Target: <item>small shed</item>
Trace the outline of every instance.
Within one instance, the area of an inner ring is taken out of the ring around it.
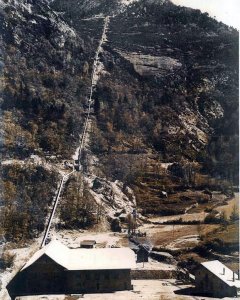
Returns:
[[[64,245],[57,241],[51,241],[48,245],[36,252],[26,264],[7,285],[7,289],[11,298],[14,299],[18,296],[45,295],[54,294],[74,294],[101,293],[112,292],[132,289],[131,280],[131,271],[136,265],[134,252],[128,248],[114,248],[88,249],[70,249]]]
[[[141,245],[138,246],[137,255],[137,262],[139,263],[144,262],[148,262],[149,258],[149,250],[147,246],[139,244]]]
[[[129,216],[125,213],[123,213],[119,215],[119,220],[122,222],[126,222],[128,217]]]
[[[206,295],[217,297],[235,297],[239,294],[240,290],[240,282],[238,274],[235,273],[226,266],[219,261],[215,260],[201,263],[197,270],[195,274],[195,279],[196,289],[200,292]]]
[[[80,243],[80,247],[83,248],[89,249],[94,248],[95,248],[96,244],[96,241],[94,240],[84,240]]]

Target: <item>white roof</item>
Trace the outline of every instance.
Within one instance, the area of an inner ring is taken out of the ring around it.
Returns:
[[[135,259],[135,255],[133,251],[129,248],[110,248],[88,249],[79,248],[77,249],[70,249],[66,246],[57,241],[52,241],[46,246],[40,250],[35,253],[32,257],[22,269],[23,270],[27,268],[39,259],[44,254],[56,262],[56,263],[69,270],[88,270],[127,269],[131,269],[136,267]]]
[[[240,288],[240,280],[238,279],[238,275],[235,273],[234,272],[235,281],[233,281],[233,271],[231,270],[219,261],[217,260],[213,260],[215,261],[210,261],[202,263],[201,265],[203,266],[220,279],[228,285],[232,287],[234,286],[238,288]],[[225,269],[225,274],[223,274],[223,269]]]

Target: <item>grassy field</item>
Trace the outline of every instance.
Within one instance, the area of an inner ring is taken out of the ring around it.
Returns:
[[[234,198],[229,201],[227,205],[223,205],[223,206],[216,207],[216,210],[223,213],[224,211],[224,213],[228,219],[229,219],[231,215],[234,210],[237,210],[239,214],[239,194],[237,193]]]
[[[228,267],[236,272],[238,271],[239,267],[239,250],[238,252],[239,244],[239,225],[237,221],[234,223],[230,224],[225,227],[219,225],[215,225],[215,229],[202,236],[201,237],[201,241],[199,241],[199,244],[202,249],[200,252],[193,249],[192,251],[185,253],[181,254],[178,258],[179,261],[185,261],[189,260],[189,259],[198,263],[208,260],[218,259],[222,262]],[[204,249],[208,249],[206,253]]]
[[[224,228],[220,226],[217,227],[216,230],[213,231],[208,233],[204,238],[206,240],[220,239],[221,240],[225,243],[228,244],[238,244],[239,242],[239,224],[237,221],[233,223],[228,225]]]
[[[183,248],[195,246],[198,242],[197,238],[202,235],[205,235],[210,232],[218,228],[218,225],[212,224],[200,224],[198,225],[145,225],[139,230],[147,232],[147,239],[151,242],[153,246],[159,246],[169,248]],[[181,238],[181,245],[177,245],[179,242]]]

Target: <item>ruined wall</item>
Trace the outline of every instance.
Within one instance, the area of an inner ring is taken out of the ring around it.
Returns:
[[[146,270],[142,269],[140,270],[132,270],[131,273],[131,278],[134,280],[143,280],[147,279],[149,280],[166,279],[170,279],[177,278],[177,276],[181,273],[175,270]]]

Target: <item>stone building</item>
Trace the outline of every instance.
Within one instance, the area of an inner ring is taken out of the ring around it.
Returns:
[[[96,244],[96,241],[94,240],[84,240],[80,243],[80,247],[83,248],[89,249],[94,248],[95,248]]]
[[[17,296],[32,295],[63,294],[73,294],[92,293],[111,292],[119,290],[132,290],[130,271],[135,267],[135,254],[130,248],[113,248],[91,249],[70,249],[57,241],[53,241],[49,244],[34,254],[34,255],[10,282],[6,287],[12,300]]]
[[[212,261],[201,263],[195,274],[195,279],[196,289],[202,294],[217,297],[235,297],[239,294],[240,290],[240,283],[239,276],[228,268],[223,264],[217,260]]]

